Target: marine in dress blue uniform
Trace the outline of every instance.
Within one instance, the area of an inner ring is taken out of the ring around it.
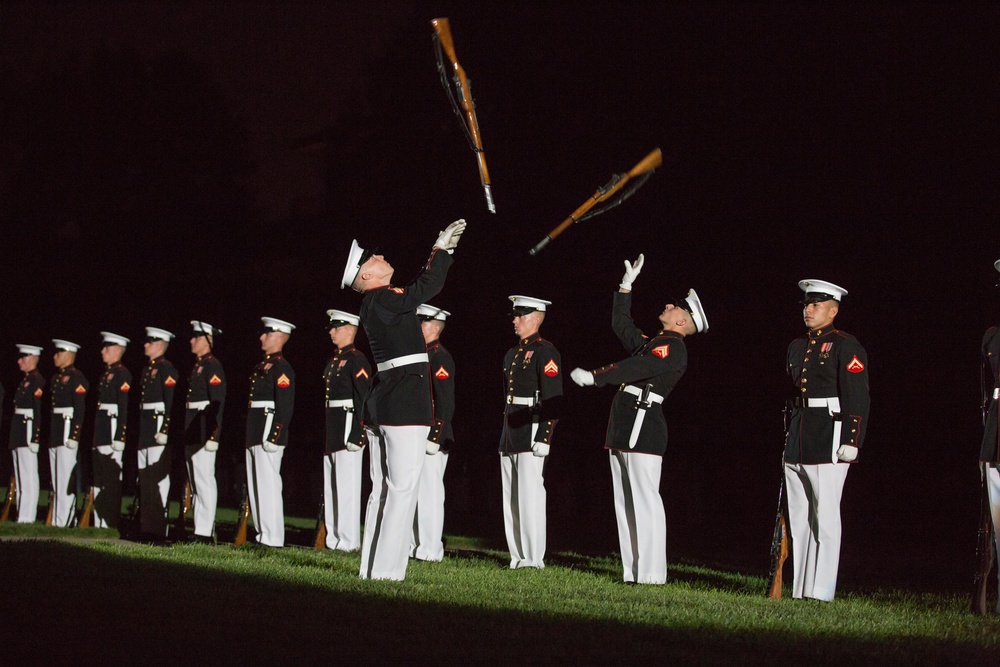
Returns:
[[[18,344],[17,366],[23,375],[19,382],[13,398],[13,412],[9,436],[9,446],[13,458],[16,484],[17,523],[33,523],[37,517],[40,487],[38,469],[38,454],[40,443],[41,408],[45,382],[37,367],[42,348],[34,345]]]
[[[171,457],[168,450],[170,420],[176,386],[179,378],[178,370],[164,355],[169,343],[175,337],[171,332],[157,327],[146,327],[146,338],[143,351],[149,360],[143,371],[141,379],[141,411],[137,458],[138,466],[140,501],[139,505],[141,530],[144,539],[159,540],[166,539],[168,502],[170,483]]]
[[[563,391],[561,356],[553,344],[540,336],[539,331],[550,301],[522,295],[513,295],[508,298],[512,303],[513,327],[520,342],[506,352],[503,363],[505,411],[499,447],[505,532],[511,558],[510,568],[543,568],[547,534],[546,515],[546,490],[544,484],[544,465],[552,444],[555,427],[558,422]]]
[[[194,521],[194,542],[212,542],[217,508],[218,490],[216,478],[216,459],[220,441],[227,388],[226,379],[222,363],[214,354],[215,339],[222,331],[207,322],[196,320],[191,322],[190,348],[196,359],[188,378],[183,441],[187,474],[192,493],[192,505]]]
[[[987,488],[994,530],[993,535],[997,552],[1000,553],[1000,469],[1000,429],[998,429],[998,401],[1000,401],[1000,325],[990,327],[984,334],[981,345],[982,380],[981,384],[984,413],[984,433],[979,456],[980,463],[987,480]],[[993,265],[1000,272],[1000,259]],[[1000,596],[998,596],[997,612],[1000,612]],[[998,593],[1000,593],[1000,577],[998,577]]]
[[[656,334],[647,337],[635,324],[631,315],[631,286],[643,266],[644,256],[640,255],[634,263],[625,262],[626,271],[613,302],[612,327],[630,357],[591,371],[575,368],[570,377],[580,386],[617,386],[606,435],[605,447],[609,452],[624,582],[632,584],[664,584],[667,578],[665,511],[659,491],[663,457],[667,443],[667,427],[661,406],[682,377],[687,367],[686,337],[708,330],[708,321],[697,293],[692,288],[686,298],[667,303],[658,317],[660,328]]]
[[[428,435],[427,453],[420,477],[417,503],[410,546],[410,556],[419,560],[430,561],[442,561],[444,553],[443,533],[445,492],[444,477],[450,451],[454,443],[452,422],[455,410],[455,364],[452,356],[440,341],[449,312],[423,303],[416,311],[419,318],[429,360],[434,408],[434,422]]]
[[[869,416],[868,360],[864,349],[855,337],[834,327],[834,320],[847,290],[827,281],[809,279],[798,282],[804,293],[803,320],[808,329],[807,334],[793,341],[788,348],[786,370],[794,388],[793,408],[783,458],[787,493],[794,573],[792,597],[827,601],[834,600],[838,573],[842,530],[840,506],[844,483],[851,463],[855,462],[863,442]]]
[[[259,338],[264,357],[256,366],[251,377],[246,436],[246,457],[249,501],[259,544],[272,547],[283,547],[285,536],[283,508],[281,465],[285,449],[289,442],[288,428],[294,410],[295,374],[291,365],[283,355],[283,348],[296,326],[274,317],[262,317],[263,327]]]
[[[105,366],[98,387],[98,404],[95,417],[94,436],[92,455],[92,472],[94,499],[94,527],[118,527],[121,514],[122,480],[122,465],[127,427],[129,395],[133,378],[131,372],[120,362],[130,339],[111,332],[101,331],[102,341],[101,355]]]
[[[404,287],[394,286],[391,281],[394,269],[381,255],[366,253],[354,240],[340,285],[364,294],[359,316],[365,329],[376,364],[377,372],[365,402],[363,418],[369,441],[370,471],[373,488],[367,504],[360,573],[361,578],[399,580],[405,579],[420,476],[426,454],[427,440],[434,417],[429,361],[415,308],[440,293],[453,260],[452,255],[465,228],[465,220],[457,220],[441,232],[423,269],[413,281]]]
[[[326,548],[344,551],[354,551],[361,548],[360,526],[363,449],[367,444],[367,435],[360,421],[365,399],[371,385],[372,371],[367,359],[354,343],[360,321],[359,316],[340,310],[327,310],[329,334],[336,350],[324,369],[326,433],[325,451],[323,458],[324,502],[324,520],[326,527]]]
[[[89,384],[83,373],[75,367],[75,360],[81,345],[62,339],[52,339],[55,347],[54,362],[56,369],[50,381],[51,415],[49,426],[48,449],[53,498],[52,503],[52,526],[68,527],[73,517],[76,495],[76,470],[81,432],[84,421]]]

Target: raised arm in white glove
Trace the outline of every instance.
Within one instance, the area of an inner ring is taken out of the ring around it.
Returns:
[[[624,261],[625,268],[625,272],[619,287],[622,290],[631,291],[633,281],[636,279],[640,272],[644,261],[644,255],[640,254],[635,262],[631,263],[627,260]]]
[[[215,452],[219,449],[219,445],[218,441],[212,440],[210,439],[205,441],[204,447],[205,451],[211,452]]]
[[[466,223],[464,219],[459,219],[447,226],[439,235],[433,247],[442,249],[451,254],[457,246],[459,239],[466,227]]]
[[[64,444],[67,449],[72,450],[76,450],[79,445],[79,441],[72,439],[67,439]]]
[[[577,385],[582,387],[587,386],[591,386],[595,384],[594,374],[581,368],[577,368],[571,371],[570,377]]]
[[[532,452],[535,457],[544,457],[549,454],[550,446],[549,444],[541,442],[535,442],[532,446]]]
[[[842,445],[838,448],[837,453],[838,459],[843,462],[852,462],[857,458],[858,452],[858,448],[851,445]]]

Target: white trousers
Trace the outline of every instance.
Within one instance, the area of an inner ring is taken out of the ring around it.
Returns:
[[[78,449],[70,449],[64,446],[57,446],[48,448],[53,497],[52,520],[52,526],[67,527],[72,519],[75,507],[76,497],[76,488],[75,471],[78,455]]]
[[[110,445],[101,445],[95,447],[97,458],[103,462],[99,465],[95,463],[93,486],[94,496],[93,517],[92,526],[100,528],[106,528],[117,525],[121,510],[121,494],[123,452],[114,450]],[[107,509],[107,515],[102,514],[102,509],[106,503],[99,502],[98,499],[103,490],[116,499],[116,502],[110,503]],[[115,472],[109,466],[116,467],[117,482],[114,478]]]
[[[996,549],[996,553],[1000,554],[1000,516],[1000,470],[987,464],[987,487],[990,504],[992,520],[994,528],[994,537]],[[1000,597],[999,596],[996,610],[1000,614]],[[998,576],[998,597],[1000,594],[1000,576]]]
[[[785,464],[784,468],[789,514],[789,528],[792,539],[793,571],[793,598],[806,597],[826,601],[834,600],[837,581],[842,533],[840,507],[843,488],[850,465],[846,463],[812,465],[800,464]]]
[[[372,482],[372,491],[367,503],[360,572],[361,578],[372,579],[404,580],[408,559],[410,537],[417,500],[418,485],[426,454],[426,442],[429,431],[429,426],[380,426],[378,431],[367,429],[370,453],[370,474]]]
[[[437,562],[442,560],[444,555],[443,534],[445,493],[444,476],[449,454],[440,451],[431,455],[426,455],[419,483],[417,504],[410,544],[410,556],[420,560]]]
[[[609,454],[624,581],[629,583],[648,584],[664,584],[667,578],[666,533],[665,511],[659,490],[662,468],[662,457],[658,455],[610,450]]]
[[[12,452],[16,481],[17,523],[33,523],[37,518],[40,487],[38,471],[38,457],[36,452],[31,452],[27,446],[16,447]]]
[[[210,537],[213,532],[216,514],[218,493],[215,472],[217,452],[209,452],[202,446],[189,459],[188,467],[193,496],[192,503],[195,531],[195,535],[206,537]]]
[[[363,450],[353,452],[341,450],[333,453],[325,453],[323,457],[324,467],[324,520],[326,528],[326,548],[344,551],[353,551],[359,549],[361,545],[360,523]]]
[[[170,456],[164,456],[166,447],[161,445],[138,449],[138,471],[140,486],[140,523],[142,532],[165,537],[167,528],[168,497],[170,485]]]
[[[247,449],[246,456],[249,500],[254,524],[258,532],[257,540],[260,544],[273,547],[283,547],[285,535],[282,488],[281,464],[285,447],[280,445],[277,452],[266,452],[260,444]]]
[[[535,457],[532,452],[513,454],[502,454],[500,458],[503,493],[503,508],[506,538],[511,557],[510,568],[532,567],[543,569],[546,544],[546,493],[543,474],[545,457]]]

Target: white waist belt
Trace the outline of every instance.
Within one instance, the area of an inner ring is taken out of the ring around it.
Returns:
[[[840,404],[839,397],[831,397],[827,398],[816,398],[800,399],[805,407],[816,408],[829,407],[831,414],[838,413],[840,412]]]
[[[73,418],[74,414],[74,407],[53,407],[53,414],[58,415],[62,415],[64,419],[69,420]]]
[[[260,442],[262,443],[267,439],[272,427],[275,411],[275,401],[263,400],[265,401],[250,401],[249,406],[252,409],[263,409],[265,412],[265,421]]]
[[[14,414],[24,416],[33,419],[34,417],[34,408],[15,408]]]
[[[425,353],[419,353],[399,357],[383,362],[377,364],[377,371],[382,372],[399,367],[419,363],[429,363],[429,356]]]
[[[534,397],[523,397],[508,395],[507,398],[507,403],[513,405],[519,405],[532,406],[536,404],[536,401]]]
[[[200,401],[191,401],[186,403],[186,408],[192,410],[196,410],[198,411],[206,409],[211,402],[208,400],[204,400]]]
[[[631,385],[625,385],[622,389],[623,392],[637,396],[641,398],[643,390],[638,387]],[[664,397],[654,392],[650,391],[648,394],[647,400],[653,403],[660,404],[664,401]]]
[[[334,399],[332,400],[328,400],[326,404],[328,408],[338,408],[351,409],[348,411],[353,411],[353,399]]]
[[[274,410],[275,406],[275,401],[261,401],[250,401],[249,406],[252,409],[269,409]]]
[[[118,410],[118,405],[115,403],[101,403],[98,407],[99,410],[104,411],[110,416],[117,416],[119,411]]]
[[[161,402],[142,403],[141,406],[142,410],[154,410],[160,412],[165,412],[165,403],[161,401]]]

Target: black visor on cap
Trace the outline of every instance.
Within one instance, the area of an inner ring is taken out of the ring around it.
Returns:
[[[521,316],[532,313],[537,311],[538,309],[533,307],[527,306],[516,306],[511,309],[510,316]]]
[[[22,352],[18,354],[18,359],[30,356],[34,356],[33,354],[27,353]]]
[[[827,293],[815,292],[807,292],[801,303],[805,305],[831,300],[837,301],[836,297]]]
[[[333,320],[329,320],[326,325],[325,330],[327,330],[347,325],[353,325],[353,323],[340,319],[335,319]]]
[[[56,352],[64,352],[73,351],[68,348],[60,346],[56,346],[55,349]]]
[[[159,341],[163,341],[164,339],[153,336],[148,336],[144,339],[146,343],[151,343]]]

